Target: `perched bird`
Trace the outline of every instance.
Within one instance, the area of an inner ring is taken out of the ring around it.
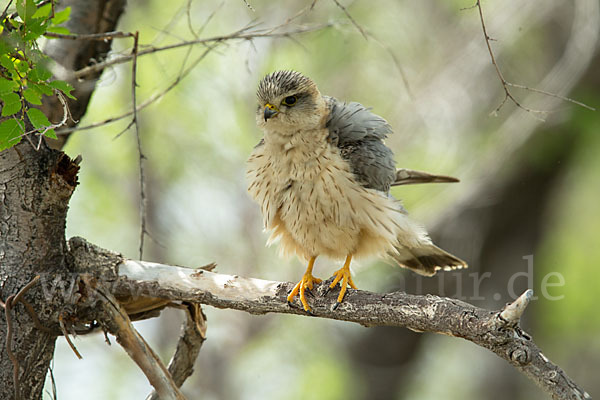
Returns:
[[[309,263],[301,280],[287,297],[290,304],[298,294],[304,309],[311,312],[305,293],[322,281],[312,275],[315,259],[321,255],[334,259],[345,259],[343,266],[335,272],[330,288],[341,282],[336,308],[342,301],[348,285],[356,290],[349,267],[352,259],[374,255],[391,257],[399,266],[408,268],[422,275],[432,276],[440,269],[447,270],[466,267],[466,263],[434,245],[423,227],[409,219],[406,210],[389,192],[391,186],[414,183],[435,182],[457,182],[455,178],[396,168],[392,152],[382,141],[392,130],[386,121],[357,102],[343,103],[334,98],[321,95],[315,83],[307,77],[295,71],[277,71],[264,77],[258,86],[256,120],[264,135],[248,159],[246,174],[249,194],[261,207],[265,229],[272,231],[269,243],[279,238],[281,251],[284,255],[295,254]]]

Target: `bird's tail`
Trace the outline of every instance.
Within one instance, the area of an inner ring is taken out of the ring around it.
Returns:
[[[467,263],[431,243],[423,243],[416,247],[411,247],[399,246],[395,248],[396,252],[388,254],[402,267],[407,268],[421,275],[432,276],[439,270],[450,270],[467,268]]]
[[[395,186],[411,184],[430,183],[449,183],[460,182],[457,178],[452,177],[443,175],[435,175],[431,174],[421,171],[412,170],[408,169],[397,169],[396,174],[395,180],[390,186]]]

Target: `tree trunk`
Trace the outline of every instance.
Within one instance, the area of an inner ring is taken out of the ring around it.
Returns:
[[[16,303],[11,311],[9,296],[15,295],[37,275],[49,278],[69,270],[65,237],[65,225],[68,201],[77,184],[76,177],[78,167],[63,153],[42,147],[38,152],[25,139],[19,145],[0,154],[0,277],[2,299],[5,303],[5,317],[0,322],[0,336],[6,338],[9,333],[13,339],[0,347],[0,399],[22,398],[29,399],[41,398],[42,390],[50,361],[53,357],[55,340],[59,331],[56,324],[63,305],[50,298],[44,298],[40,285],[33,286],[23,297],[33,307],[43,326],[52,329],[49,333],[35,328],[31,315],[27,313],[23,303]],[[14,388],[18,379],[18,393]]]

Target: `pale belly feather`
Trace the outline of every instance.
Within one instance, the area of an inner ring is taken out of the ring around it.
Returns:
[[[375,190],[362,187],[355,179],[348,166],[336,150],[326,143],[317,156],[307,157],[307,153],[272,153],[266,145],[256,148],[248,161],[247,179],[249,193],[261,206],[265,229],[273,231],[269,242],[279,239],[282,253],[286,255],[296,254],[307,259],[314,256],[324,255],[338,260],[351,254],[355,257],[379,255],[394,251],[395,246],[416,237],[413,232],[416,228],[408,219],[395,199]]]

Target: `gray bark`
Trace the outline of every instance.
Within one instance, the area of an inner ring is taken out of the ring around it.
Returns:
[[[55,339],[61,332],[59,318],[63,318],[62,325],[68,327],[76,324],[76,318],[90,312],[86,307],[79,308],[78,313],[71,313],[73,306],[61,296],[48,296],[37,282],[22,297],[32,307],[44,328],[36,328],[31,313],[26,310],[25,303],[19,302],[10,307],[9,296],[14,296],[37,275],[63,282],[62,275],[72,271],[72,260],[65,243],[65,225],[69,199],[77,184],[77,172],[79,167],[64,154],[50,149],[44,145],[36,152],[28,141],[24,140],[18,145],[0,153],[0,297],[4,306],[4,315],[0,320],[0,337],[6,338],[10,330],[10,342],[6,345],[0,345],[0,399],[41,399],[46,374],[54,351]],[[71,6],[72,12],[68,27],[73,32],[84,33],[113,31],[125,4],[124,0],[74,1],[60,1],[60,7]],[[52,40],[45,51],[62,66],[54,71],[59,80],[62,72],[74,71],[104,57],[110,48],[111,41],[103,42]],[[79,81],[71,81],[77,101],[69,100],[69,106],[74,119],[78,120],[86,111],[98,74]],[[42,110],[54,122],[62,120],[63,108],[57,98],[45,98]],[[50,144],[57,148],[62,147],[66,138]],[[19,384],[15,391],[16,380]],[[9,330],[8,321],[12,322]],[[15,357],[10,357],[11,350]],[[75,319],[70,321],[67,316]]]

